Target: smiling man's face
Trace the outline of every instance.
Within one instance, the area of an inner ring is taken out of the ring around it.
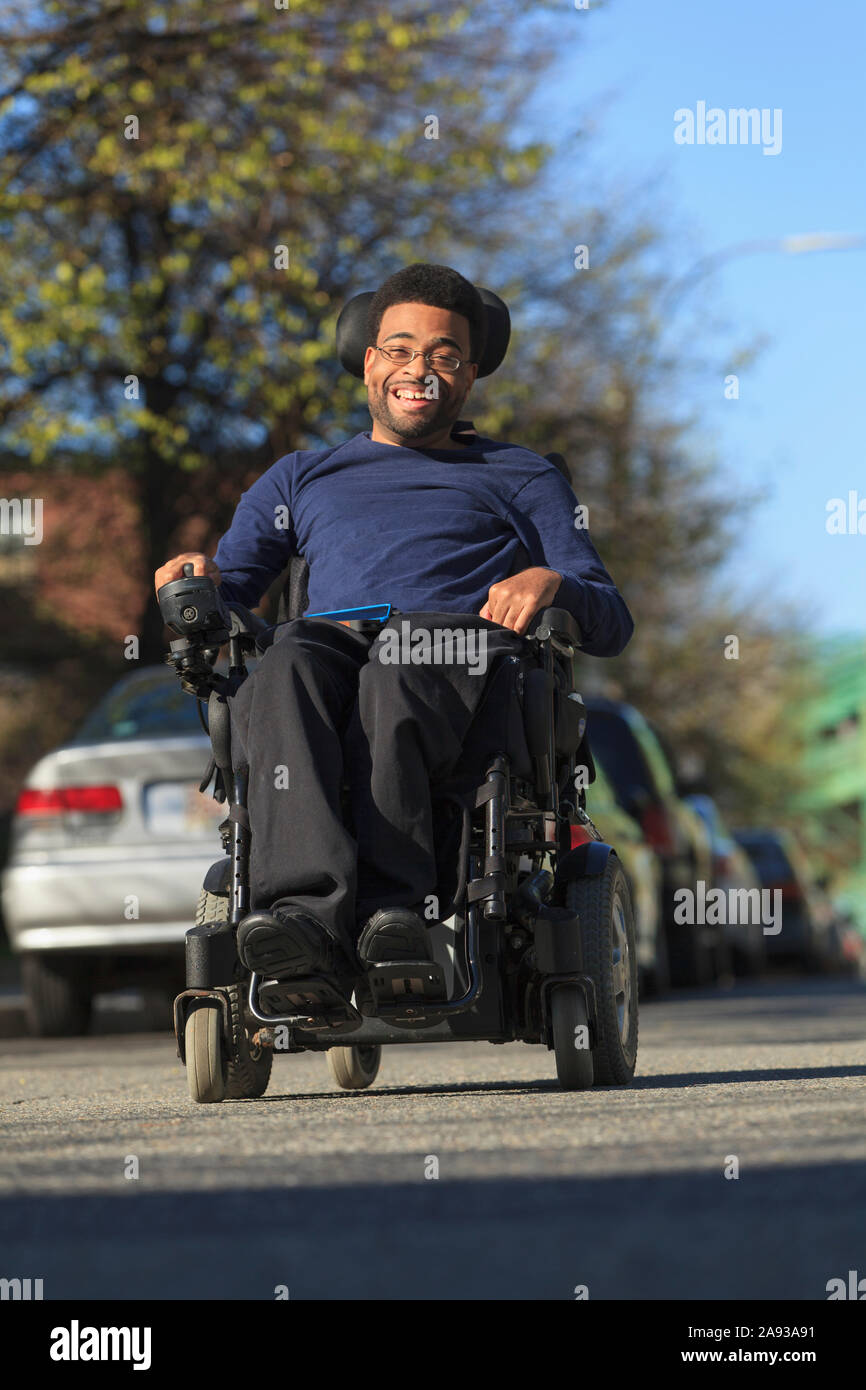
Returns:
[[[450,429],[459,417],[477,373],[478,365],[469,363],[469,321],[461,314],[419,303],[392,304],[382,315],[377,341],[378,347],[418,349],[426,353],[451,354],[463,363],[454,371],[430,367],[420,355],[410,363],[394,363],[370,345],[365,353],[364,376],[373,424],[371,438],[378,442],[417,448],[459,448],[450,438]],[[412,400],[413,393],[422,397]]]

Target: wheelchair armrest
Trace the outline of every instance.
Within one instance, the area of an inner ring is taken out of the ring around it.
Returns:
[[[244,606],[234,601],[229,601],[226,605],[231,615],[230,637],[238,637],[252,639],[252,644],[262,652],[272,644],[275,630],[275,626],[254,614]],[[251,645],[248,640],[245,646]]]
[[[566,655],[570,655],[581,646],[582,636],[577,622],[567,610],[557,607],[550,607],[543,610],[536,620],[535,628],[530,635],[541,642],[550,641],[555,649]]]

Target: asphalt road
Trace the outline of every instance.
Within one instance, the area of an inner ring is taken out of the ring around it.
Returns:
[[[291,1299],[574,1299],[576,1285],[586,1285],[590,1299],[826,1299],[826,1282],[856,1269],[866,1276],[866,986],[839,980],[785,980],[675,998],[642,1008],[638,1074],[631,1088],[564,1094],[556,1085],[552,1052],[519,1044],[417,1045],[386,1048],[378,1081],[365,1093],[337,1091],[323,1055],[277,1056],[269,1090],[263,1100],[194,1106],[170,1034],[121,1032],[65,1041],[15,1039],[0,1042],[0,1276],[43,1278],[45,1298],[270,1298],[284,1284]]]

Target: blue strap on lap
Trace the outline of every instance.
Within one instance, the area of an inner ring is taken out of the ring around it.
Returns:
[[[364,620],[385,622],[391,615],[393,605],[389,604],[370,605],[358,608],[302,614],[304,618],[321,617],[328,618],[339,621],[348,620]]]

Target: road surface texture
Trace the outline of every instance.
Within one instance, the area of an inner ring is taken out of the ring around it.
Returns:
[[[294,1299],[572,1299],[583,1284],[590,1299],[826,1299],[827,1280],[866,1270],[866,986],[852,981],[783,979],[679,997],[642,1008],[638,1075],[631,1088],[564,1094],[556,1084],[552,1052],[520,1044],[414,1045],[386,1048],[377,1082],[366,1092],[337,1091],[323,1054],[279,1055],[264,1099],[194,1106],[169,1033],[114,1031],[74,1040],[5,1039],[0,1045],[0,1276],[43,1278],[45,1298],[273,1299],[279,1285]]]

